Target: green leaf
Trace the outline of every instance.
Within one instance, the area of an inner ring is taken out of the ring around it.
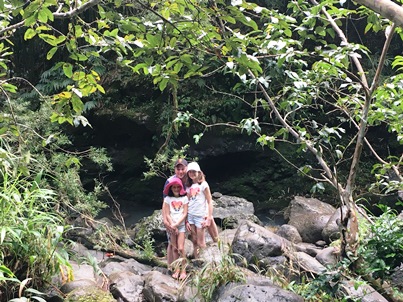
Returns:
[[[71,59],[79,61],[84,61],[88,60],[88,57],[82,54],[78,53],[72,53],[70,56]]]
[[[5,90],[12,93],[16,93],[17,91],[17,87],[14,85],[7,83],[1,83],[0,86]]]
[[[142,63],[138,64],[132,68],[132,71],[139,74],[140,73],[139,70],[143,68],[143,69],[147,70],[148,65],[145,63]]]
[[[24,24],[27,27],[34,25],[37,21],[37,17],[36,19],[35,15],[31,15],[31,16],[25,19]]]
[[[72,64],[68,63],[64,63],[63,65],[63,69],[64,73],[68,78],[72,78],[73,74],[73,68]]]
[[[35,30],[31,28],[28,28],[25,33],[24,36],[24,40],[28,40],[32,38],[37,34]]]
[[[162,79],[159,83],[159,89],[162,91],[164,91],[169,81],[169,78],[162,78]]]
[[[48,16],[45,10],[46,9],[41,9],[38,13],[38,20],[42,22],[43,23],[47,23],[48,20]]]
[[[44,41],[49,44],[53,46],[57,46],[57,43],[54,41],[56,41],[56,37],[53,35],[46,34],[40,33],[38,36]]]
[[[58,48],[56,47],[54,47],[50,49],[47,54],[47,60],[49,60],[53,57],[56,52]]]
[[[104,89],[101,85],[97,84],[96,85],[97,89],[102,93],[105,94],[105,90]]]

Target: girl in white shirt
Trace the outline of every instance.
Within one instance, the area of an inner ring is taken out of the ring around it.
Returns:
[[[184,189],[182,182],[179,178],[176,177],[169,180],[164,189],[164,196],[165,194],[163,210],[165,217],[167,217],[169,222],[171,223],[170,227],[175,230],[175,231],[170,234],[170,243],[173,249],[172,262],[176,267],[172,276],[173,278],[182,280],[186,278],[186,262],[184,246],[185,244],[185,234],[186,230],[185,223],[188,211],[188,198]],[[177,259],[182,258],[181,262],[178,266]]]
[[[199,256],[200,250],[206,246],[205,239],[205,229],[211,225],[213,217],[213,209],[212,198],[209,186],[202,171],[200,170],[200,166],[195,162],[188,163],[187,172],[188,179],[186,185],[186,191],[189,198],[188,215],[187,221],[191,232],[191,236],[194,248],[194,257],[196,260]]]

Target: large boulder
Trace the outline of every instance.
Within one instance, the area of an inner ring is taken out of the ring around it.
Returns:
[[[254,208],[253,204],[245,199],[233,196],[227,196],[216,192],[217,193],[213,193],[214,217],[216,224],[223,229],[232,229],[237,228],[240,223],[245,220],[253,221],[258,224],[262,224],[258,217],[254,215]],[[165,227],[163,223],[162,214],[162,210],[155,210],[152,215],[143,218],[133,226],[133,242],[142,242],[148,238],[154,239],[154,245],[157,251],[164,251],[167,240],[166,231]]]
[[[214,218],[217,225],[224,229],[233,229],[237,228],[242,221],[247,220],[262,225],[262,224],[258,217],[254,215],[254,208],[253,203],[246,200],[246,199],[234,196],[223,195],[220,193],[216,192],[212,194],[213,198],[214,212]]]
[[[314,243],[318,241],[323,240],[322,236],[322,232],[331,217],[337,209],[331,205],[314,198],[308,198],[297,196],[290,202],[289,206],[286,210],[284,216],[289,225],[294,226],[298,231],[303,241],[309,243]]]
[[[291,242],[284,238],[259,225],[245,220],[238,228],[232,243],[232,249],[233,253],[243,256],[248,263],[256,263],[257,261],[266,262],[270,262],[266,257],[274,257],[282,255],[284,249],[291,246]]]
[[[273,302],[303,302],[303,298],[289,291],[285,290],[276,285],[271,279],[265,276],[254,273],[249,270],[242,269],[245,279],[245,283],[231,282],[226,284],[218,288],[218,289],[214,294],[211,301],[218,302],[226,302],[247,301],[264,302],[268,301]]]
[[[191,286],[183,286],[186,284],[175,280],[170,276],[164,275],[157,271],[151,271],[145,275],[145,282],[144,287],[143,294],[145,301],[184,301],[182,302],[193,301],[198,302],[203,300],[198,298],[197,293]]]
[[[276,234],[294,243],[301,243],[302,241],[301,235],[299,233],[296,227],[293,226],[288,224],[282,224],[275,232]]]
[[[341,206],[343,207],[338,208],[329,219],[322,231],[322,238],[328,243],[329,243],[340,238],[340,228],[339,226],[342,213],[345,216],[347,212],[347,207],[345,206]]]
[[[242,284],[231,283],[220,289],[219,293],[214,301],[221,302],[234,302],[243,301],[266,302],[268,301],[273,302],[303,302],[304,299],[290,291],[287,291],[277,286],[268,284],[264,285]]]
[[[144,283],[144,278],[141,276],[128,271],[121,271],[119,272],[115,272],[109,275],[109,279],[110,287],[109,289],[115,299],[122,301],[140,302],[144,301],[143,295]]]

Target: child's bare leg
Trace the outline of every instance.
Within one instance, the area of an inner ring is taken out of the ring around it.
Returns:
[[[208,231],[213,241],[216,242],[218,241],[218,229],[216,224],[213,218],[209,227],[208,226]]]
[[[198,249],[197,242],[197,229],[195,225],[193,225],[195,224],[191,225],[191,240],[193,244],[193,253],[194,259],[198,258],[196,257],[197,247]]]
[[[179,258],[178,243],[178,234],[171,234],[171,239],[172,253],[172,257],[171,270],[174,271],[173,275],[173,278],[177,279],[179,275],[179,269],[177,261],[175,261]]]
[[[178,247],[179,257],[182,259],[181,264],[181,271],[179,279],[182,280],[186,278],[186,267],[187,263],[185,253],[185,247],[184,249],[185,241],[185,233],[179,233],[178,238]]]
[[[205,240],[205,233],[204,228],[196,228],[196,248],[194,252],[195,259],[197,259],[198,258],[200,254],[200,250],[205,248],[206,247]]]

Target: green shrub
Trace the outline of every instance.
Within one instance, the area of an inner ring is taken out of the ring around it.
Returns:
[[[403,220],[397,217],[396,211],[385,206],[379,205],[379,207],[383,210],[383,214],[378,217],[373,217],[373,223],[368,225],[364,235],[360,246],[359,253],[366,265],[362,265],[363,273],[372,274],[374,278],[378,278],[385,279],[391,274],[393,269],[398,266],[403,262]]]

